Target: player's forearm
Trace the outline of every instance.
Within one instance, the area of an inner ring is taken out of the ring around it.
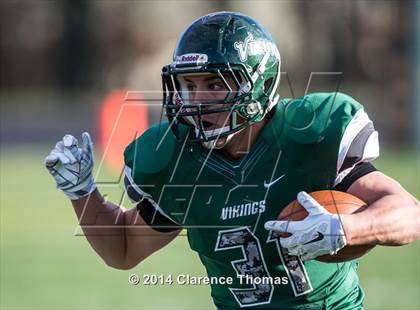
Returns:
[[[409,243],[420,238],[420,207],[419,202],[408,197],[397,195],[387,195],[374,202],[365,210],[356,214],[342,216],[342,222],[346,236],[347,241],[349,245],[373,244],[397,246]]]
[[[106,201],[96,188],[92,175],[93,163],[93,144],[89,134],[85,131],[82,135],[83,144],[79,147],[78,141],[73,135],[65,135],[48,154],[44,161],[46,167],[56,182],[57,188],[61,189],[71,200],[83,231],[90,244],[109,266],[120,269],[128,269],[136,265],[152,253],[164,246],[176,237],[180,230],[172,233],[158,233],[152,228],[148,226],[138,214],[137,208],[126,210],[122,207]]]
[[[97,189],[90,195],[77,200],[72,200],[73,206],[78,218],[80,226],[89,242],[94,249],[104,260],[109,265],[118,268],[122,268],[125,260],[126,250],[125,246],[124,209],[109,202],[106,202]]]

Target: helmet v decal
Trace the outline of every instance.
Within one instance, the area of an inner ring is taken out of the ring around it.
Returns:
[[[251,33],[249,33],[244,42],[236,42],[234,43],[234,47],[238,52],[241,61],[246,61],[247,59],[247,52],[250,41],[254,38],[253,37]]]

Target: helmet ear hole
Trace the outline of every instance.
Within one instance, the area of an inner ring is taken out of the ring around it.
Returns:
[[[274,79],[275,78],[271,78],[267,79],[264,83],[263,90],[265,93],[268,93],[271,89],[273,85]]]
[[[259,64],[260,63],[256,63],[252,68],[252,71],[251,76],[252,74],[252,73],[256,72],[258,68]]]

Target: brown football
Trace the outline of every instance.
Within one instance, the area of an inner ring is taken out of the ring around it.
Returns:
[[[312,197],[331,213],[338,214],[350,214],[360,212],[368,206],[362,200],[348,193],[330,190],[322,190],[309,193]],[[335,255],[323,255],[316,258],[316,260],[324,262],[342,262],[354,259],[362,256],[374,247],[374,245],[358,245],[356,246],[347,246],[342,249]],[[303,220],[308,214],[306,210],[295,200],[286,206],[278,216],[278,220],[287,220],[296,221]],[[286,237],[289,234],[285,233],[280,236]]]

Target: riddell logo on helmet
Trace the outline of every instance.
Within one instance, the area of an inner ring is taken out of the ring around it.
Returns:
[[[205,63],[208,61],[208,57],[206,54],[190,53],[191,54],[186,54],[179,56],[177,56],[176,61],[178,63],[195,63],[199,64],[201,63]]]
[[[201,56],[197,55],[185,55],[181,56],[181,61],[192,62],[196,62],[199,58]]]

